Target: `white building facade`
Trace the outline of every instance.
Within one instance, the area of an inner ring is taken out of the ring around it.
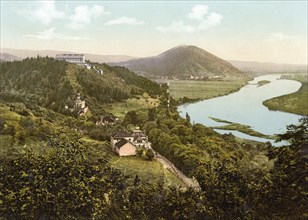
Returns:
[[[57,54],[55,58],[56,60],[65,61],[71,63],[82,65],[86,64],[85,59],[85,55],[83,54]]]

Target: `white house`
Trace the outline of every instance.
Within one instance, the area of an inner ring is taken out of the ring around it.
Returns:
[[[119,154],[119,156],[137,155],[136,154],[136,149],[140,148],[144,148],[147,149],[151,148],[151,144],[148,140],[148,136],[143,133],[139,128],[137,128],[131,132],[125,131],[120,131],[111,137],[111,143],[113,150]]]
[[[129,156],[136,155],[136,153],[137,147],[129,141],[125,140],[127,139],[123,139],[119,141],[114,145],[115,149],[114,147],[115,152],[117,152],[119,156]]]

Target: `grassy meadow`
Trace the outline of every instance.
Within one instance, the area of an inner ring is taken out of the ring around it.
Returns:
[[[239,81],[202,81],[182,80],[178,80],[170,82],[170,93],[173,98],[178,99],[185,97],[192,99],[208,99],[229,94],[239,90],[242,87],[247,84],[247,81],[243,80]]]
[[[287,112],[297,114],[304,115],[308,115],[308,76],[307,72],[302,74],[292,74],[284,75],[280,78],[285,79],[289,79],[298,81],[302,83],[302,85],[300,89],[296,92],[291,94],[285,95],[268,100],[264,101],[263,104],[269,108],[271,110],[275,110]]]
[[[159,105],[159,100],[157,99],[152,98],[147,94],[146,93],[142,95],[144,96],[140,96],[136,98],[130,98],[125,101],[121,102],[114,103],[107,106],[106,105],[106,110],[111,113],[118,117],[119,117],[123,118],[128,111],[131,111],[136,110],[149,108],[156,107]]]
[[[111,166],[115,168],[120,170],[123,174],[127,175],[133,181],[136,175],[142,180],[153,182],[159,182],[164,181],[165,186],[184,186],[183,182],[180,180],[172,173],[168,170],[163,168],[163,165],[155,159],[151,161],[138,157],[134,156],[130,157],[120,157],[116,156],[111,159]]]

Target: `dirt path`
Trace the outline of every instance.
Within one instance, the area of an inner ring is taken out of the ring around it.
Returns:
[[[163,164],[164,168],[169,170],[173,173],[189,187],[191,187],[199,191],[200,189],[199,183],[198,183],[196,179],[189,178],[185,175],[177,168],[175,167],[173,163],[171,163],[168,159],[164,157],[157,153],[156,158],[159,162]]]

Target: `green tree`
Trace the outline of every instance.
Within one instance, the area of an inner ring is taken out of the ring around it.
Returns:
[[[4,130],[5,126],[5,121],[2,119],[0,119],[0,133],[1,135]]]
[[[134,179],[134,186],[138,186],[141,180],[140,179],[138,175],[136,175]]]
[[[136,155],[140,157],[143,155],[144,151],[145,150],[141,147],[140,147],[136,149]]]
[[[307,166],[308,127],[308,117],[300,119],[300,125],[291,125],[287,127],[287,132],[279,136],[281,140],[288,140],[292,145],[272,149],[271,155],[275,162],[274,167],[271,172],[272,180],[273,184],[271,192],[268,199],[271,200],[273,216],[275,215],[285,219],[291,218],[296,219],[304,219],[307,212],[307,183],[305,179],[308,175]]]
[[[150,160],[152,160],[155,156],[154,151],[151,149],[147,149],[145,153],[146,157]]]
[[[186,111],[186,119],[189,123],[191,119],[188,113]]]
[[[291,143],[293,147],[298,148],[302,148],[308,145],[308,117],[304,117],[299,120],[299,124],[297,125],[291,125],[287,126],[287,132],[277,136],[279,137],[278,140],[279,141],[285,140]]]
[[[155,121],[156,117],[156,109],[155,108],[151,108],[149,109],[148,110],[148,121]]]
[[[126,125],[130,124],[137,125],[139,121],[138,116],[136,112],[137,111],[129,111],[125,116],[123,122]]]

